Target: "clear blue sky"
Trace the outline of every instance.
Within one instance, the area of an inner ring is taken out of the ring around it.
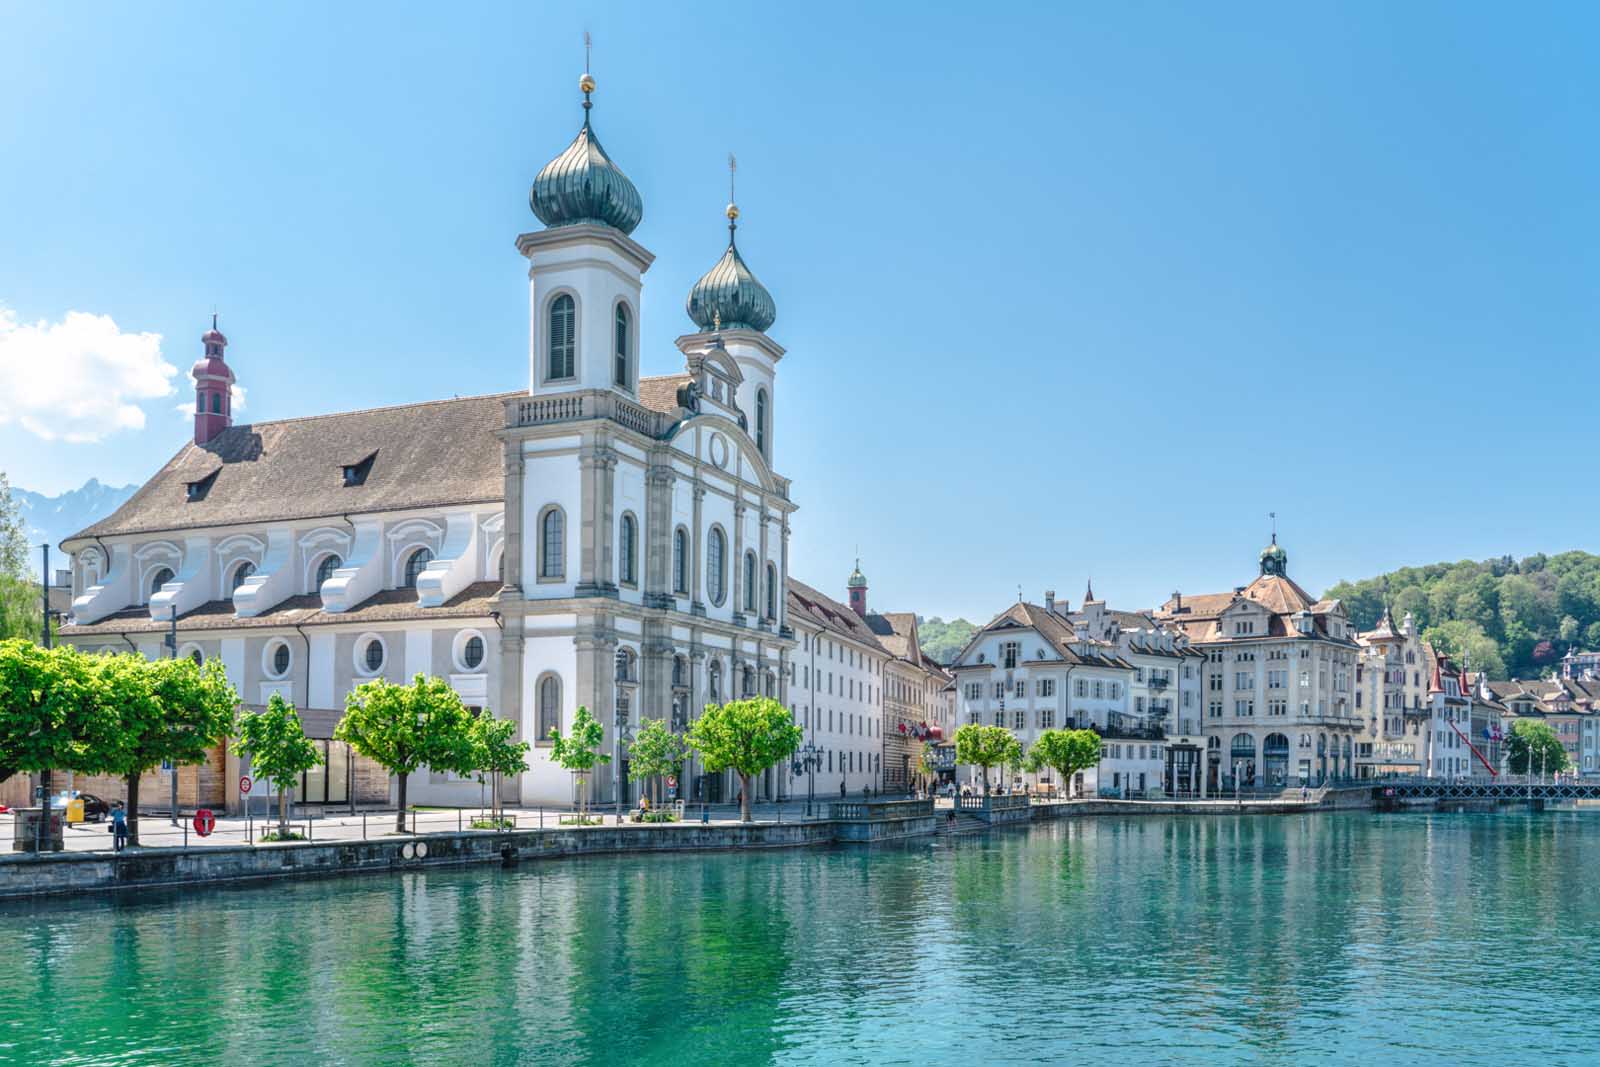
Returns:
[[[656,254],[643,305],[645,373],[676,371],[686,289],[722,252],[727,151],[740,156],[741,248],[779,306],[778,464],[796,483],[794,575],[840,596],[858,544],[876,607],[980,618],[1051,585],[1076,604],[1089,573],[1101,595],[1128,607],[1248,581],[1274,509],[1295,577],[1312,590],[1405,563],[1596,547],[1595,422],[1600,355],[1598,7],[1589,4],[611,5],[108,5],[91,8],[5,3],[0,61],[0,316],[74,354],[52,366],[0,368],[15,383],[87,365],[66,313],[111,317],[134,391],[152,356],[132,334],[157,333],[178,392],[126,400],[147,416],[92,443],[44,442],[21,421],[105,383],[32,381],[32,400],[0,401],[0,468],[28,489],[143,480],[185,439],[189,366],[215,304],[254,420],[525,387],[526,271],[512,238],[533,227],[526,188],[580,124],[581,31],[595,34],[596,130],[645,198],[638,238]]]

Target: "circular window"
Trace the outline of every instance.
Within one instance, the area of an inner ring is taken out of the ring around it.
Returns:
[[[709,450],[712,461],[719,468],[726,468],[729,457],[729,450],[726,438],[719,434],[712,434],[710,441]]]
[[[197,648],[190,653],[190,658],[197,666],[202,666],[204,661],[202,652]]]
[[[373,639],[366,644],[363,655],[367,670],[374,673],[380,670],[383,664],[385,651],[381,641]]]
[[[288,645],[280,642],[273,651],[271,661],[273,674],[280,678],[287,674],[291,663],[291,654]]]
[[[464,645],[462,655],[462,662],[469,669],[475,669],[482,664],[484,657],[484,643],[481,637],[474,635],[467,639]]]

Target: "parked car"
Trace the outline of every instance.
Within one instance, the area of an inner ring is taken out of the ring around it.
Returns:
[[[0,804],[0,814],[6,814],[10,812],[10,810],[8,806],[4,804]]]
[[[53,808],[65,808],[70,799],[80,799],[83,803],[84,821],[96,822],[103,821],[109,816],[110,806],[108,802],[92,794],[79,792],[74,796],[66,794],[58,794],[52,798],[51,804]]]

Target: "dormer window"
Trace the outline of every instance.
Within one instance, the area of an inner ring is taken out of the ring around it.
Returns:
[[[342,478],[344,486],[351,487],[363,485],[366,480],[375,460],[376,451],[356,462],[342,465]]]
[[[217,476],[218,471],[213,471],[200,479],[186,483],[186,498],[190,503],[205,499]]]

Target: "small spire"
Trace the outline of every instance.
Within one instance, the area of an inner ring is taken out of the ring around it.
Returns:
[[[1086,581],[1086,591],[1084,601],[1086,603],[1095,599],[1092,587],[1092,576]]]
[[[580,88],[584,95],[583,108],[585,112],[584,124],[587,129],[590,123],[589,113],[592,108],[591,96],[596,86],[596,82],[589,70],[590,66],[592,39],[587,29],[584,33],[585,63],[585,70],[580,79]]]
[[[1276,515],[1275,511],[1269,512],[1271,522],[1271,542],[1274,546],[1276,543]]]
[[[212,325],[212,330],[218,330],[218,312],[214,309],[212,317],[213,320]]]
[[[729,179],[730,193],[729,202],[726,208],[726,215],[729,221],[730,247],[734,245],[735,241],[734,236],[739,210],[736,203],[735,186],[737,163],[735,156],[731,151],[728,156]]]

